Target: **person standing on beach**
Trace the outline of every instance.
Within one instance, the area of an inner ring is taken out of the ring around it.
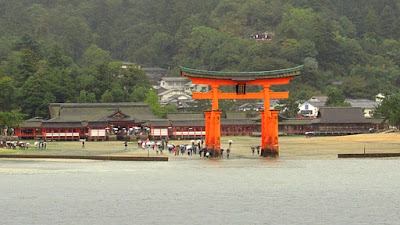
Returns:
[[[85,148],[85,140],[83,138],[82,143],[82,148]]]
[[[127,150],[127,145],[128,147],[127,141],[124,142],[125,150]]]
[[[227,159],[229,159],[230,151],[229,147],[226,151],[227,153]]]

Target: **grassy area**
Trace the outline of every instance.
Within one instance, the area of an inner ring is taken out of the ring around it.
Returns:
[[[400,133],[391,133],[387,134],[367,134],[346,136],[305,138],[305,136],[284,136],[279,138],[280,144],[280,157],[292,159],[301,158],[337,158],[337,154],[342,153],[363,153],[365,148],[366,153],[391,152],[400,152]],[[155,151],[148,151],[138,146],[136,142],[128,142],[128,150],[124,150],[124,142],[120,141],[104,142],[86,142],[83,149],[81,142],[76,141],[72,142],[47,142],[47,149],[39,150],[33,146],[34,141],[27,141],[31,143],[29,150],[20,150],[0,149],[0,154],[43,154],[66,155],[121,155],[144,156],[156,156]],[[228,149],[228,140],[233,140],[231,151],[232,157],[243,157],[247,158],[258,157],[252,155],[251,146],[255,146],[260,145],[261,137],[235,136],[221,137],[221,148]],[[190,140],[170,140],[169,143],[180,144],[190,144]],[[186,155],[177,157],[170,155],[166,149],[163,154],[172,158],[194,158]]]

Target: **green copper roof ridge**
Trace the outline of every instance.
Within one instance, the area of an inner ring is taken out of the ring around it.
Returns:
[[[246,75],[262,75],[281,74],[288,73],[298,71],[302,69],[304,65],[299,65],[299,66],[291,68],[277,70],[265,71],[245,72],[234,72],[214,71],[210,71],[202,70],[187,68],[182,66],[178,66],[181,71],[196,74],[201,74],[206,75],[204,74],[211,75],[229,75],[233,76]]]

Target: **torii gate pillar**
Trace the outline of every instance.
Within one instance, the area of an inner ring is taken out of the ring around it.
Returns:
[[[261,117],[261,125],[262,135],[261,144],[262,142],[261,156],[268,157],[278,157],[279,155],[278,133],[278,118],[279,110],[271,110],[267,111],[260,111]]]

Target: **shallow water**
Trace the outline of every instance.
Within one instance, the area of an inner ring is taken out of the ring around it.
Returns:
[[[400,205],[400,164],[398,159],[316,160],[287,160],[281,158],[277,160],[254,159],[210,160],[177,160],[166,162],[129,162],[74,160],[0,160],[0,224],[398,224]]]

